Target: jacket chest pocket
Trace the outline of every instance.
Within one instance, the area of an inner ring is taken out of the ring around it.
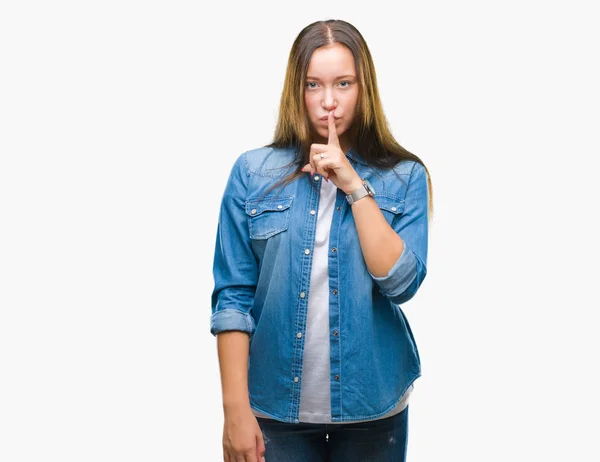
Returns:
[[[404,200],[393,194],[381,193],[377,193],[373,196],[378,205],[380,209],[388,224],[392,225],[393,220],[403,212],[405,203]]]
[[[266,198],[259,200],[247,200],[245,204],[245,210],[248,217],[249,235],[250,239],[267,239],[272,236],[288,229],[290,218],[291,207],[293,200],[293,196],[284,196],[286,197]]]

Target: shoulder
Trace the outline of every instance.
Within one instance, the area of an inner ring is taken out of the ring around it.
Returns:
[[[371,166],[367,167],[366,175],[370,177],[370,180],[374,187],[375,191],[383,195],[392,196],[396,198],[403,198],[406,194],[410,184],[412,184],[419,172],[424,171],[423,166],[417,161],[405,159],[400,161],[396,165],[387,168],[383,168]]]
[[[292,148],[277,148],[266,146],[254,148],[244,152],[236,159],[236,163],[242,164],[248,174],[252,174],[260,176],[275,177],[279,177],[288,172],[295,159],[295,150]]]
[[[417,161],[411,160],[403,160],[389,170],[392,171],[397,175],[400,175],[408,179],[409,184],[410,183],[426,177],[426,170],[423,164]]]
[[[420,163],[413,160],[402,160],[392,168],[399,174],[411,175],[418,170],[424,168]]]
[[[370,173],[384,178],[390,176],[404,175],[404,176],[408,177],[420,170],[425,168],[419,162],[407,159],[403,159],[393,166],[385,167],[363,164],[360,168]]]

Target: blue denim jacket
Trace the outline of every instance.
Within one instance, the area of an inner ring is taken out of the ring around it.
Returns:
[[[287,166],[294,158],[294,150],[263,147],[242,153],[233,165],[222,199],[217,230],[213,268],[214,284],[210,330],[213,335],[230,330],[244,331],[250,335],[250,352],[248,364],[248,387],[251,408],[280,421],[298,424],[302,381],[302,364],[313,248],[315,237],[321,176],[308,173],[284,187],[280,186],[261,198],[266,189],[294,169],[294,165]],[[426,275],[428,232],[428,192],[425,171],[421,164],[404,160],[391,169],[371,167],[353,148],[345,155],[359,175],[367,178],[375,189],[375,199],[384,217],[404,241],[404,250],[387,275],[376,278],[365,265],[352,212],[342,190],[338,188],[329,239],[329,301],[331,418],[334,423],[378,418],[393,409],[413,381],[421,375],[420,357],[408,321],[400,306],[414,296]]]

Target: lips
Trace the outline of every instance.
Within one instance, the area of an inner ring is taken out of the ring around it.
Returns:
[[[328,120],[328,116],[323,116],[325,117],[322,117],[318,120]],[[335,117],[334,115],[334,120],[337,120],[341,117]]]

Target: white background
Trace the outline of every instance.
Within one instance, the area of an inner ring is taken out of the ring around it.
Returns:
[[[226,3],[204,7],[195,1],[98,1],[2,2],[0,15],[0,461],[220,461],[223,417],[215,338],[209,332],[213,248],[221,195],[232,163],[240,153],[271,142],[290,46],[301,29],[315,20],[334,18],[348,20],[362,32],[372,53],[386,116],[399,143],[425,160],[433,181],[435,213],[431,229],[427,277],[416,297],[403,306],[418,342],[423,370],[410,400],[408,461],[598,461],[598,321],[598,209],[600,101],[598,64],[600,32],[589,1],[320,2]]]

